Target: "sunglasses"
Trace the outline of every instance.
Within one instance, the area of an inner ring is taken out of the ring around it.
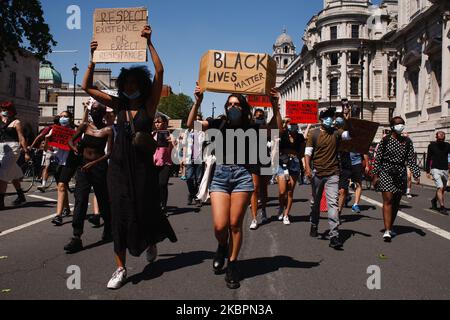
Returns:
[[[242,105],[238,102],[234,102],[232,103],[228,102],[227,105],[227,107],[231,107],[236,106],[234,107],[239,107]]]

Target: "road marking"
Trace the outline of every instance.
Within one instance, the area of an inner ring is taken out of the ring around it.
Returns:
[[[36,220],[35,220],[21,225],[7,230],[3,231],[0,232],[0,237],[1,237],[26,228],[45,221],[51,219],[55,217],[56,213],[53,214]],[[56,202],[58,201],[54,199],[41,196],[33,195],[26,195],[29,197],[51,202]],[[70,207],[73,208],[73,204],[68,203]]]
[[[427,230],[440,236],[448,240],[450,240],[450,232],[444,230],[440,228],[430,224],[422,220],[416,218],[401,211],[399,211],[397,216],[409,222]],[[371,199],[365,196],[361,196],[362,199],[367,202],[377,206],[381,208],[383,207],[382,203],[379,202]]]
[[[409,204],[409,202],[404,200],[401,200],[401,202],[405,204]]]

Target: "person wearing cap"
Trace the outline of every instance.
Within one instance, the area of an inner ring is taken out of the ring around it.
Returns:
[[[329,109],[320,113],[321,127],[311,131],[308,135],[305,153],[306,160],[305,163],[306,167],[305,174],[311,180],[313,189],[313,202],[310,218],[311,224],[310,237],[318,237],[318,227],[320,215],[320,205],[323,192],[325,188],[328,210],[329,234],[330,240],[330,247],[337,249],[341,248],[343,244],[339,237],[338,225],[339,225],[338,209],[339,183],[339,176],[340,172],[337,154],[339,144],[341,140],[349,140],[351,137],[351,126],[347,120],[345,125],[348,127],[349,131],[334,128],[334,123],[335,109]],[[349,119],[350,115],[347,113],[344,117],[345,120]],[[310,167],[312,162],[314,170]]]
[[[29,162],[30,158],[26,140],[24,134],[22,122],[17,117],[17,112],[13,102],[2,102],[0,105],[1,116],[0,117],[0,197],[0,210],[4,210],[5,207],[4,202],[5,195],[7,188],[7,184],[11,182],[15,187],[18,197],[13,203],[14,206],[18,206],[23,204],[27,201],[22,190],[20,181],[23,177],[23,173],[21,169],[17,164],[17,161],[20,155],[20,148],[25,154],[25,161]]]

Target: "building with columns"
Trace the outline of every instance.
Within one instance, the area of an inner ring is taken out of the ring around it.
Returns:
[[[445,131],[450,137],[450,116],[449,112],[450,104],[450,0],[399,0],[398,24],[396,33],[391,36],[389,40],[396,44],[399,60],[397,74],[397,107],[394,113],[405,118],[407,126],[407,130],[415,144],[416,152],[426,152],[429,142],[435,140],[435,132],[439,130]]]
[[[286,101],[317,100],[321,109],[332,106],[340,109],[341,99],[347,98],[351,105],[360,108],[362,102],[364,107],[363,118],[372,121],[380,122],[383,126],[387,125],[396,105],[396,77],[397,59],[396,48],[385,39],[385,35],[393,33],[396,25],[397,5],[397,0],[384,0],[377,10],[373,8],[371,2],[366,0],[324,0],[324,8],[308,22],[303,37],[303,46],[300,53],[285,70],[279,70],[284,76],[279,85],[282,96],[282,114],[285,115],[285,107]],[[361,103],[361,92],[364,96]]]

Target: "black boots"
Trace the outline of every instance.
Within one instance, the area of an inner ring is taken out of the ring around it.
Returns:
[[[71,239],[71,240],[64,248],[65,251],[70,254],[80,252],[83,248],[82,242],[81,238],[77,237],[75,237]]]
[[[225,260],[228,256],[228,247],[226,246],[224,247],[219,245],[214,257],[213,262],[213,269],[216,274],[220,273],[222,270],[225,264]]]
[[[240,282],[239,272],[237,266],[237,261],[229,261],[228,264],[225,278],[226,284],[229,289],[238,289],[240,286]]]
[[[24,193],[22,189],[16,189],[18,197],[13,201],[13,205],[15,206],[19,206],[24,204],[25,202],[26,204],[26,199]]]

